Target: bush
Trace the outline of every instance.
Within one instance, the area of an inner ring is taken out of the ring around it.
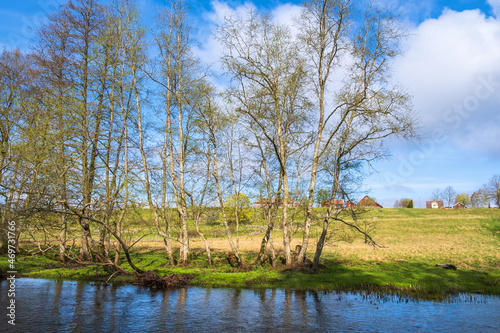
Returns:
[[[413,200],[412,199],[404,198],[400,200],[396,200],[395,205],[394,203],[394,208],[414,208],[413,204]]]
[[[242,224],[246,224],[250,223],[250,210],[251,208],[250,201],[246,195],[242,193],[237,194],[239,195],[234,195],[227,197],[225,202],[226,208],[226,214],[228,223],[236,223],[236,209],[238,209],[238,221]]]
[[[206,224],[211,226],[214,225],[220,224],[220,213],[219,208],[215,208],[217,209],[211,209],[206,212]]]

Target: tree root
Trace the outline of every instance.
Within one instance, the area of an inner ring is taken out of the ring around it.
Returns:
[[[189,283],[196,275],[180,275],[172,274],[161,277],[153,270],[144,273],[136,277],[133,282],[134,285],[143,286],[148,287],[154,289],[170,289],[183,287],[189,284]]]

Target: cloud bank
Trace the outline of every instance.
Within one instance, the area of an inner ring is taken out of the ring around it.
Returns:
[[[413,30],[410,37],[405,44],[405,55],[395,63],[395,76],[413,94],[415,108],[423,121],[425,135],[430,138],[435,131],[443,132],[442,140],[460,150],[482,152],[493,158],[500,157],[500,84],[500,20],[493,17],[487,17],[480,10],[471,10],[460,12],[445,10],[439,18],[426,20]]]
[[[500,0],[488,0],[487,2],[491,7],[493,12],[497,18],[500,18]]]

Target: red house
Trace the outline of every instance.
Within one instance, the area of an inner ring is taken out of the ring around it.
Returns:
[[[458,203],[456,203],[453,207],[453,209],[467,209],[467,206],[464,204],[460,202]]]
[[[343,201],[344,200],[334,200],[333,202],[333,206],[336,207],[342,208],[344,206]],[[330,207],[330,201],[322,201],[321,203],[321,207]]]
[[[349,200],[349,201],[346,202],[345,207],[348,208],[354,208],[356,205],[354,202]]]
[[[379,204],[373,199],[367,196],[366,196],[358,202],[357,206],[369,207],[384,208]]]
[[[270,206],[276,202],[276,199],[269,200],[267,199],[260,199],[254,202],[254,208],[267,208],[272,207]]]

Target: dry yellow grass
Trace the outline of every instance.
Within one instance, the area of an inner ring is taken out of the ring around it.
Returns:
[[[384,209],[371,211],[364,217],[365,221],[378,224],[375,231],[371,233],[375,241],[383,247],[378,249],[366,244],[360,234],[346,242],[338,235],[345,235],[346,231],[339,222],[332,222],[330,226],[332,238],[326,244],[323,251],[323,256],[341,260],[380,261],[403,260],[425,262],[443,262],[466,266],[500,268],[500,209],[452,210],[418,210]],[[258,233],[258,227],[243,228],[237,244],[241,253],[256,253],[259,249],[265,229]],[[222,236],[224,232],[221,226],[203,226],[207,234],[218,234],[216,238],[209,238],[209,244],[212,251],[222,253],[231,251],[227,238]],[[163,241],[159,236],[149,235],[135,245],[133,249],[165,251]],[[307,256],[311,259],[314,255],[316,243],[321,232],[319,224],[312,227]],[[283,254],[282,232],[277,228],[273,233],[274,247],[278,254]],[[204,252],[205,246],[200,237],[191,237],[190,246],[194,252]],[[302,235],[299,227],[291,242],[292,252],[296,245],[302,244]],[[131,232],[123,235],[129,245],[139,237],[137,233]],[[140,226],[132,226],[130,230],[141,231]],[[174,250],[178,249],[178,243],[174,243]],[[40,233],[40,243],[44,239]],[[233,234],[233,241],[236,242],[236,238]],[[153,231],[141,230],[145,233]],[[76,228],[75,235],[79,235]],[[195,234],[193,229],[191,235]]]
[[[376,221],[377,227],[372,234],[377,243],[384,247],[376,248],[364,243],[364,238],[357,236],[348,242],[331,239],[324,248],[323,255],[327,257],[335,257],[351,260],[374,261],[406,260],[410,261],[443,262],[469,266],[484,267],[486,266],[500,268],[500,236],[494,227],[500,225],[500,210],[471,210],[460,212],[445,210],[429,212],[425,210],[416,210],[412,211],[413,216],[404,216],[405,211],[393,209],[384,209],[370,213],[366,218],[367,221]],[[256,253],[259,248],[264,232],[256,235],[239,237],[239,250],[243,253]],[[210,248],[216,252],[230,252],[230,247],[226,237],[209,239]],[[308,248],[308,258],[314,255],[316,243],[321,230],[319,226],[314,226],[311,233],[311,237]],[[282,235],[280,230],[274,230],[273,237],[275,250],[279,253],[283,253]],[[191,248],[196,251],[204,251],[204,244],[200,238],[191,238],[190,243]],[[153,241],[141,242],[141,247],[158,249],[163,248],[163,242],[159,240]],[[297,232],[291,243],[293,251],[295,245],[303,244],[301,234]],[[331,229],[337,229],[340,225],[332,224]],[[487,228],[493,224],[493,232]],[[373,220],[373,215],[377,215],[377,219]],[[233,235],[233,241],[237,240]]]

